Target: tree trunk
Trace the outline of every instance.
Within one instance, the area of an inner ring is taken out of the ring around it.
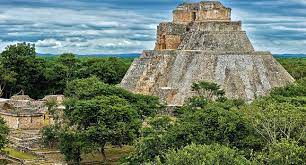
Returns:
[[[0,96],[1,98],[4,92],[5,86],[6,85],[2,85],[1,83],[0,88]]]
[[[3,93],[3,91],[0,87],[0,97],[2,97]]]
[[[106,156],[104,147],[105,146],[101,147],[101,152],[103,161],[105,162],[106,160]]]

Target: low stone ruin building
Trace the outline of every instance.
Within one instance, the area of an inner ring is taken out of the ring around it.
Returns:
[[[60,95],[53,95],[47,96],[41,100],[32,100],[29,96],[25,95],[18,95],[13,97],[10,99],[0,99],[0,115],[5,121],[9,128],[11,129],[9,137],[10,142],[10,146],[18,150],[32,153],[42,147],[41,142],[41,129],[46,126],[54,124],[53,116],[48,112],[48,108],[46,104],[48,101],[53,100],[57,103],[56,108],[61,110],[65,107],[61,106],[64,96]]]
[[[30,96],[22,95],[17,95],[19,96],[14,96],[10,99],[0,99],[0,115],[6,122],[10,129],[40,129],[44,127],[53,123],[53,119],[52,117],[48,112],[48,107],[46,106],[46,102],[51,99],[55,99],[59,105],[61,104],[63,100],[63,96],[59,95],[51,96],[46,96],[44,99],[40,100],[34,100],[29,97]]]
[[[191,85],[195,82],[202,81],[213,82],[219,84],[225,91],[227,97],[232,98],[239,98],[251,101],[259,96],[266,95],[272,88],[284,86],[295,81],[292,77],[272,56],[271,52],[255,51],[245,31],[243,31],[240,21],[231,21],[231,9],[224,6],[219,2],[215,1],[204,1],[197,3],[185,3],[177,7],[173,12],[173,21],[160,23],[157,29],[157,38],[155,50],[148,50],[144,51],[139,59],[135,59],[121,83],[122,87],[132,92],[158,96],[170,106],[180,106],[184,103],[186,99],[194,95],[191,89]]]

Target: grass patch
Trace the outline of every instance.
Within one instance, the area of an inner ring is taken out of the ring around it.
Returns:
[[[12,164],[14,162],[4,159],[0,159],[0,163],[1,165]]]
[[[134,148],[131,146],[124,146],[121,148],[119,147],[107,146],[105,151],[106,151],[106,160],[105,164],[118,164],[120,159],[132,152],[134,151]],[[102,162],[102,157],[101,153],[97,152],[90,154],[86,154],[82,156],[83,160],[82,162],[92,162],[90,161],[97,162]]]
[[[42,148],[34,150],[34,152],[55,152],[60,150],[54,148],[54,149],[45,148]]]
[[[10,156],[24,160],[33,160],[37,158],[36,156],[29,153],[22,152],[14,149],[12,148],[5,148],[4,151]]]
[[[107,159],[105,163],[103,163],[101,153],[97,152],[95,152],[88,154],[83,154],[82,156],[82,160],[81,164],[91,164],[92,162],[103,165],[103,164],[110,165],[114,165],[119,164],[120,159],[126,156],[130,153],[134,151],[134,147],[130,146],[123,146],[122,148],[118,147],[116,147],[109,145],[111,146],[107,146],[105,150]],[[52,153],[50,154],[46,154],[44,155],[47,160],[61,164],[59,163],[65,162],[64,159],[64,155],[63,155],[59,153]]]

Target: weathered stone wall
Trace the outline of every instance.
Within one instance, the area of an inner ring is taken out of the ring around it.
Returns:
[[[228,9],[224,9],[220,8],[222,9],[208,10],[202,10],[198,11],[196,17],[196,21],[200,22],[208,20],[211,21],[230,21],[230,11]]]
[[[202,22],[200,23],[194,23],[189,25],[185,25],[172,23],[163,23],[158,26],[157,35],[157,40],[155,50],[175,49],[188,50],[203,50],[230,51],[254,51],[253,47],[245,33],[241,28],[241,22]]]
[[[192,12],[188,11],[173,11],[173,22],[175,23],[182,24],[186,24],[193,21],[192,14]]]
[[[157,40],[155,50],[173,49],[177,49],[181,42],[183,38],[183,35],[186,31],[186,25],[177,24],[169,23],[162,23],[158,26],[157,31]]]
[[[177,49],[181,43],[182,41],[182,36],[178,35],[163,35],[163,36],[159,38],[161,39],[156,43],[156,48],[155,48],[156,50],[173,49]]]
[[[166,49],[177,49],[179,45],[180,45],[182,41],[182,37],[178,35],[166,35],[165,38]]]
[[[44,127],[45,125],[44,121],[44,117],[43,115],[41,116],[29,116],[19,117],[19,129],[40,129]]]
[[[31,115],[33,116],[27,115],[20,115],[4,113],[0,113],[0,115],[6,122],[10,129],[40,129],[49,124],[49,121],[44,119],[44,115]]]
[[[255,97],[267,94],[272,88],[286,85],[295,81],[286,71],[272,56],[269,52],[245,52],[216,52],[194,51],[145,51],[140,59],[135,60],[132,66],[122,81],[121,86],[133,92],[158,96],[169,105],[174,105],[178,106],[182,105],[187,98],[193,96],[191,89],[192,82],[203,81],[216,82],[222,86],[226,93],[226,96],[230,98],[241,98],[249,101],[254,99]]]
[[[14,116],[2,114],[0,114],[0,115],[4,120],[9,127],[9,128],[14,129],[18,129],[19,125],[18,127],[18,118]]]
[[[173,11],[173,22],[176,23],[183,24],[187,24],[191,22],[196,22],[217,21],[230,21],[231,19],[231,9],[229,8],[224,7],[221,3],[217,2],[205,2],[201,3],[198,3],[184,4],[178,7],[177,9]]]
[[[193,31],[242,31],[241,25],[241,21],[237,21],[235,22],[205,22],[193,23],[191,27],[189,28]]]
[[[230,31],[226,32],[226,31],[221,32],[205,31],[190,31],[185,35],[184,39],[181,44],[178,48],[180,50],[199,50],[208,51],[227,52],[231,51],[242,52],[251,52],[255,51],[245,32],[241,31]]]
[[[44,107],[45,107],[45,102],[43,101],[37,101],[21,100],[10,100],[6,103],[8,103],[14,106],[14,108],[23,109],[40,109]]]

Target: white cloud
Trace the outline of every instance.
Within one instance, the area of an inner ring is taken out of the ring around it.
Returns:
[[[61,48],[62,46],[62,45],[61,41],[58,41],[54,39],[46,39],[44,40],[39,40],[36,42],[36,46],[41,47],[46,47],[57,48]]]
[[[148,41],[150,37],[155,35],[155,29],[158,22],[160,22],[153,14],[149,16],[145,16],[141,13],[137,13],[133,11],[114,9],[110,9],[103,7],[98,11],[88,9],[82,10],[78,10],[59,8],[31,8],[19,7],[7,9],[0,6],[0,8],[3,12],[0,21],[0,27],[8,22],[22,22],[19,24],[9,25],[4,29],[7,31],[6,38],[20,39],[24,38],[35,43],[38,51],[45,51],[41,53],[56,53],[67,52],[67,51],[75,53],[118,53],[139,52],[143,49],[149,49],[148,42],[153,43],[150,48],[154,47],[153,36],[152,41]]]
[[[110,0],[101,2],[92,2],[77,0],[66,1],[54,0],[44,0],[39,2],[54,4],[49,6],[39,7],[20,5],[0,6],[0,37],[3,41],[0,44],[0,48],[5,47],[5,44],[14,43],[18,41],[25,41],[35,43],[39,52],[44,53],[56,53],[71,52],[81,54],[108,53],[121,53],[140,52],[144,49],[154,49],[156,27],[159,22],[166,21],[171,19],[171,11],[165,11],[161,10],[153,11],[149,11],[145,8],[141,10],[133,10],[124,6],[115,6],[111,4]],[[242,20],[244,29],[248,32],[255,46],[259,50],[271,50],[275,53],[289,53],[281,51],[300,51],[306,53],[306,47],[301,45],[301,40],[295,37],[305,35],[306,22],[306,18],[303,14],[303,8],[301,8],[283,13],[277,10],[257,11],[256,7],[263,5],[267,7],[283,6],[289,3],[299,4],[301,6],[306,3],[306,0],[289,0],[237,1],[223,0],[228,1],[227,6],[232,7],[233,16],[233,20]],[[165,3],[166,1],[160,0],[153,3]],[[284,33],[288,31],[291,33],[285,37]],[[300,13],[299,16],[289,12]],[[282,33],[282,35],[274,34],[277,32]],[[22,0],[25,2],[31,1],[29,0]],[[78,5],[78,9],[73,7]],[[249,7],[254,5],[254,8]]]

